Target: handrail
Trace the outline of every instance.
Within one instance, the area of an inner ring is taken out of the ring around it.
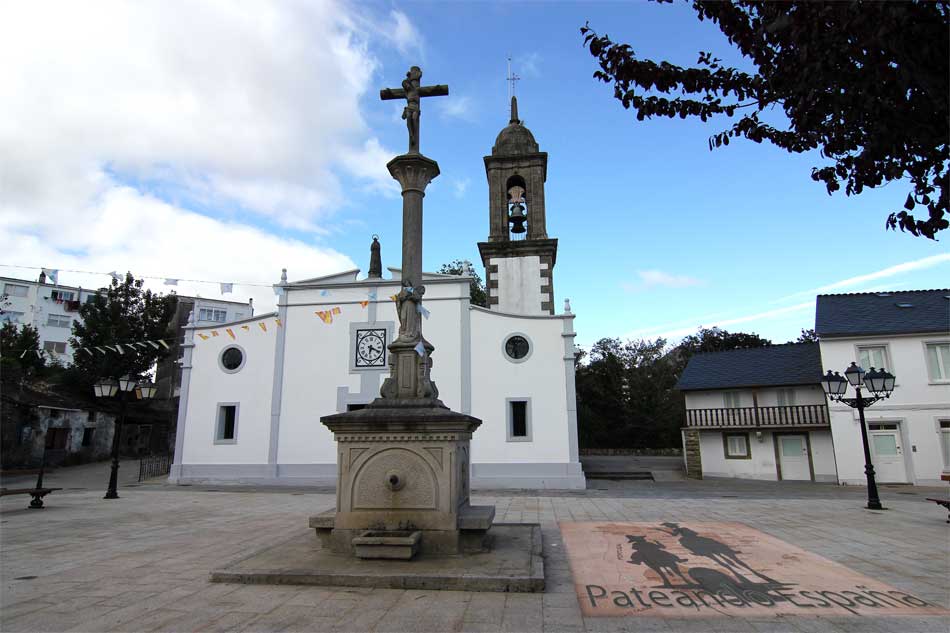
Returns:
[[[703,408],[686,410],[687,427],[754,427],[759,428],[789,426],[825,426],[831,424],[827,404],[809,404],[807,405],[741,407],[731,408]]]

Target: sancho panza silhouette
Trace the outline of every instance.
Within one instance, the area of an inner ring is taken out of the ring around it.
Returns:
[[[632,564],[643,564],[659,574],[663,581],[663,586],[672,587],[664,570],[677,575],[682,579],[684,583],[689,584],[689,581],[680,570],[677,563],[686,562],[686,559],[682,559],[665,549],[661,543],[647,541],[645,536],[627,535],[627,539],[634,551],[628,562]]]
[[[674,536],[678,536],[680,544],[687,550],[693,554],[709,558],[732,573],[743,583],[750,582],[739,573],[739,568],[745,569],[766,581],[772,583],[777,582],[752,568],[737,556],[743,552],[735,550],[727,544],[717,540],[700,535],[691,529],[679,526],[679,523],[666,523],[661,524],[670,529],[670,533]]]

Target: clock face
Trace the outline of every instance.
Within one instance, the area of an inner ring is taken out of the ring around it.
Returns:
[[[516,335],[508,339],[505,345],[506,354],[511,358],[517,360],[523,359],[527,356],[529,349],[529,343],[524,337]]]
[[[355,365],[358,367],[385,367],[386,329],[366,329],[356,331],[356,346]]]

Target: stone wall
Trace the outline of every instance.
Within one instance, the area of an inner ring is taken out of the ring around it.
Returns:
[[[684,451],[686,463],[686,475],[688,479],[702,479],[703,477],[700,443],[700,435],[698,430],[684,430]]]
[[[3,435],[2,463],[4,468],[37,468],[43,460],[44,449],[47,454],[47,464],[52,465],[82,463],[109,458],[114,428],[114,416],[106,413],[74,409],[55,408],[31,405],[4,400],[2,421]],[[46,448],[48,436],[52,433],[61,434],[62,438],[55,447]],[[87,441],[83,444],[84,436]]]

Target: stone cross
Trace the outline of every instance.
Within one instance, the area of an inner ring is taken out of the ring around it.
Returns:
[[[385,88],[380,91],[380,100],[406,99],[407,104],[401,117],[406,120],[409,136],[409,154],[419,154],[419,133],[421,109],[420,102],[421,97],[444,96],[449,94],[448,85],[420,86],[422,71],[418,66],[412,66],[406,75],[406,79],[402,83],[402,89]]]

